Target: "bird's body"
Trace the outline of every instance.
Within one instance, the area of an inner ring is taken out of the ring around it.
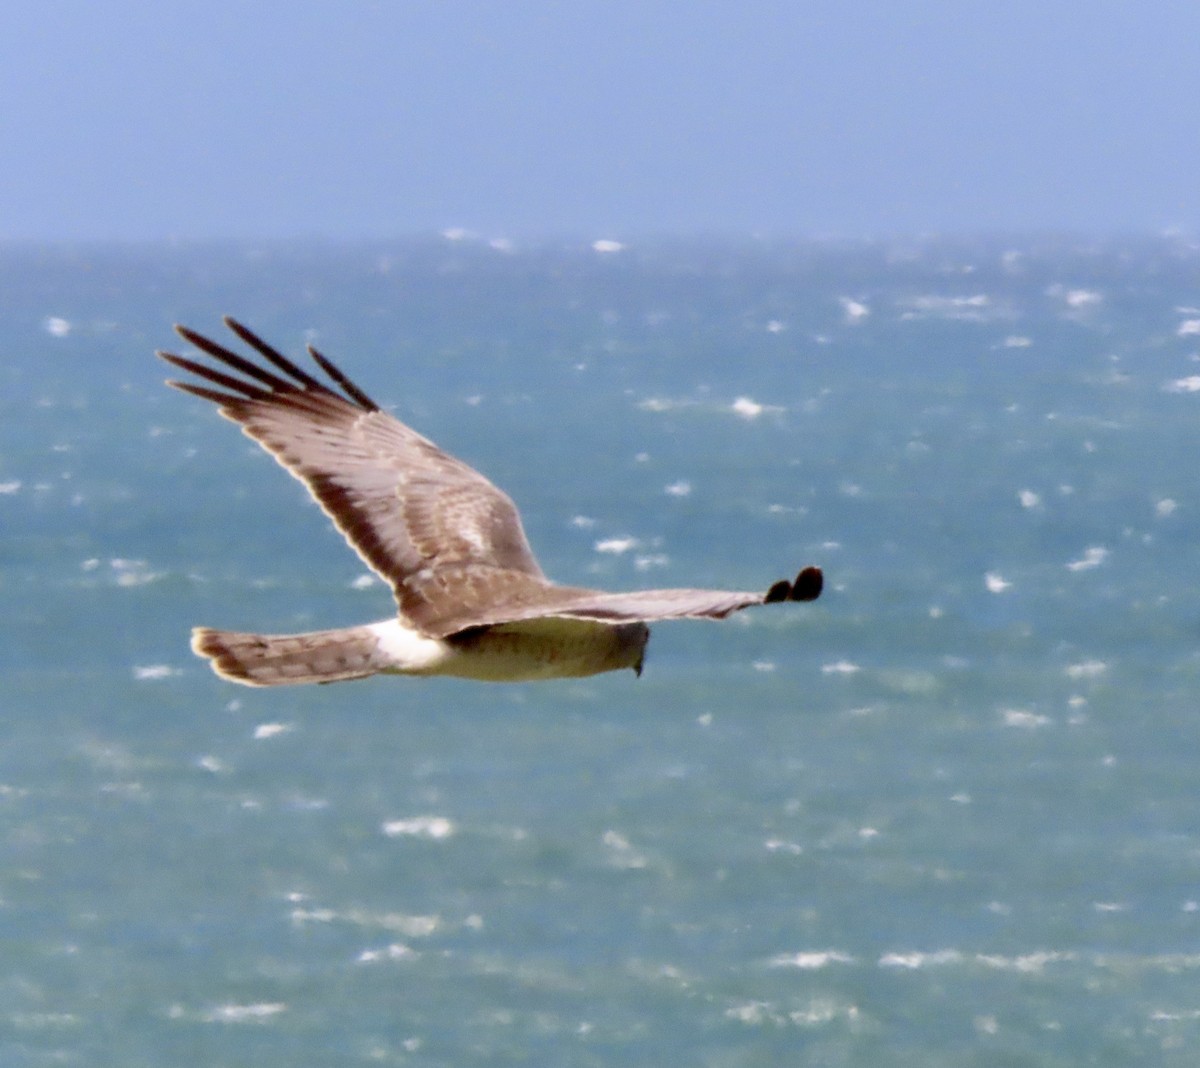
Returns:
[[[380,408],[327,359],[310,347],[309,352],[335,389],[317,380],[234,320],[225,323],[267,363],[251,361],[186,328],[176,327],[181,336],[224,366],[216,367],[162,351],[159,356],[208,383],[169,383],[220,405],[220,413],[238,424],[304,484],[364,561],[392,585],[399,615],[379,623],[293,635],[268,635],[195,628],[191,647],[223,677],[249,685],[331,682],[382,674],[445,675],[488,681],[516,681],[585,676],[626,667],[641,671],[650,620],[678,618],[720,618],[751,605],[816,599],[824,581],[818,568],[805,568],[794,581],[779,580],[765,593],[672,589],[612,593],[554,584],[543,575],[528,544],[513,502],[478,472],[448,454]]]
[[[197,654],[211,659],[218,674],[256,686],[339,681],[368,677],[375,674],[438,675],[485,681],[528,681],[586,676],[626,667],[640,672],[649,629],[644,623],[611,624],[563,618],[546,618],[468,629],[443,638],[428,637],[395,617],[377,623],[292,635],[264,635],[195,628],[191,647]]]

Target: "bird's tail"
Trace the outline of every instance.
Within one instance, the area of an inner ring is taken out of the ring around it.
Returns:
[[[290,635],[263,635],[198,627],[193,630],[191,644],[194,654],[210,659],[214,672],[230,681],[253,686],[324,683],[368,677],[390,666],[388,658],[380,652],[378,637],[368,625]]]

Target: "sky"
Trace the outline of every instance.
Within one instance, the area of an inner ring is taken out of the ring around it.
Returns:
[[[1200,231],[1200,4],[1193,0],[526,0],[167,0],[7,0],[0,21],[0,240],[390,239],[458,228],[490,238],[531,239],[711,235],[845,238],[1050,231],[1101,235]]]

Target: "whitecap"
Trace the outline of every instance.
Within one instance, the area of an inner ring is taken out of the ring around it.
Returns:
[[[441,816],[421,816],[404,819],[391,820],[383,823],[381,829],[387,837],[419,837],[437,840],[448,838],[457,833],[457,827],[452,820]]]
[[[771,959],[770,965],[774,967],[788,967],[803,970],[818,970],[833,964],[855,964],[855,958],[847,953],[833,950],[824,951],[806,951],[790,954],[782,954]]]
[[[907,306],[908,310],[902,313],[901,318],[905,320],[934,317],[957,321],[978,322],[983,321],[994,313],[991,299],[985,294],[973,294],[975,295],[950,297],[941,295],[924,295],[902,302],[902,306]]]
[[[849,675],[857,673],[861,670],[860,666],[850,661],[843,660],[823,665],[821,669],[822,673],[827,674],[836,674]]]
[[[203,1022],[228,1024],[261,1023],[286,1011],[288,1007],[286,1003],[264,1003],[230,1004],[218,1006],[202,1014],[200,1018]]]
[[[1010,727],[1028,730],[1037,729],[1049,725],[1052,721],[1049,717],[1023,709],[1004,709],[1001,714],[1004,725]]]
[[[155,581],[163,577],[163,573],[152,571],[146,561],[134,559],[123,559],[117,558],[109,561],[109,565],[118,586],[125,587],[137,587]]]
[[[342,912],[327,908],[299,908],[292,909],[289,919],[297,926],[308,923],[330,924],[338,922],[365,929],[378,929],[397,933],[406,938],[424,938],[432,936],[444,926],[439,915],[418,915],[390,912],[378,913],[357,909],[353,909]],[[471,917],[463,925],[471,927]]]
[[[1065,565],[1067,569],[1073,572],[1092,569],[1101,565],[1111,553],[1106,547],[1093,546],[1085,549],[1083,556],[1079,559],[1069,562]]]
[[[1196,336],[1200,335],[1200,319],[1195,318],[1182,321],[1176,331],[1177,336],[1183,337],[1188,336]]]
[[[724,1015],[728,1018],[749,1025],[759,1025],[765,1022],[769,1017],[769,1004],[765,1002],[751,1001],[728,1008]]]
[[[994,969],[1009,970],[1025,973],[1041,973],[1048,964],[1073,961],[1076,955],[1071,952],[1042,950],[1015,956],[1008,956],[988,954],[977,954],[975,959],[981,964]]]
[[[785,1011],[772,1003],[764,1001],[749,1001],[733,1005],[725,1010],[725,1017],[748,1026],[760,1026],[767,1025],[776,1028],[790,1025],[796,1027],[811,1027],[828,1024],[840,1019],[854,1021],[858,1019],[859,1009],[854,1004],[842,1004],[830,998],[815,998],[805,1007]]]
[[[624,537],[613,537],[597,541],[594,545],[595,552],[617,555],[623,554],[637,547],[640,543],[638,539],[628,536]]]
[[[274,737],[290,731],[294,729],[291,724],[279,723],[263,723],[255,727],[253,734],[254,740],[262,740]]]
[[[668,495],[676,497],[687,497],[692,491],[692,484],[688,481],[682,479],[664,486],[664,492]],[[0,492],[4,491],[2,485],[0,485]]]
[[[769,852],[795,856],[803,855],[804,847],[798,843],[793,842],[780,839],[769,839],[764,842],[764,846]]]
[[[180,669],[164,664],[136,666],[133,669],[134,678],[140,681],[165,679],[181,674]]]
[[[758,403],[747,397],[738,397],[731,406],[731,410],[740,417],[750,420],[757,418],[765,409],[763,405]]]
[[[43,321],[43,329],[52,336],[60,338],[68,336],[72,329],[72,325],[70,321],[64,318],[56,316],[48,316]]]
[[[381,949],[373,950],[363,950],[356,959],[358,963],[373,963],[381,961],[392,961],[416,958],[421,954],[402,943],[392,943]]]
[[[1194,375],[1175,380],[1165,385],[1164,388],[1167,392],[1178,393],[1189,393],[1200,392],[1200,375]]]
[[[13,481],[0,482],[0,495],[15,494],[21,487],[23,483],[19,480],[11,480]]]
[[[839,299],[843,310],[845,321],[849,323],[857,323],[868,317],[871,312],[869,306],[862,302],[851,298],[843,297]]]
[[[892,952],[882,955],[878,962],[879,967],[914,970],[929,966],[936,966],[960,963],[964,955],[958,950],[951,949],[931,952],[916,951],[907,953]]]
[[[740,418],[750,421],[754,420],[765,413],[778,413],[784,410],[781,406],[762,404],[746,396],[739,396],[731,404],[729,410]]]
[[[1064,302],[1071,309],[1081,309],[1101,304],[1102,296],[1098,291],[1081,288],[1073,288],[1065,291],[1061,294]]]
[[[611,239],[598,239],[593,241],[591,247],[593,251],[602,254],[610,254],[619,253],[627,247],[619,241]]]
[[[1171,1022],[1192,1021],[1200,1019],[1200,1010],[1189,1010],[1182,1012],[1172,1012],[1164,1010],[1156,1010],[1151,1014],[1150,1019],[1155,1022]]]
[[[602,837],[602,841],[609,854],[609,862],[612,866],[623,869],[632,870],[645,868],[648,864],[647,858],[631,844],[625,836],[614,830],[607,830]]]
[[[986,589],[991,593],[998,594],[1006,591],[1012,588],[1012,583],[1003,578],[998,572],[989,572],[985,574],[984,581]]]

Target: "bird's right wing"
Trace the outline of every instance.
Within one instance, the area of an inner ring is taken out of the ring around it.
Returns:
[[[780,580],[764,592],[671,588],[614,593],[552,584],[517,573],[470,567],[465,575],[443,574],[450,582],[456,608],[450,606],[440,617],[441,636],[474,626],[510,623],[549,617],[581,619],[609,623],[644,622],[677,619],[723,619],[735,612],[758,605],[815,600],[823,590],[823,574],[818,567],[806,567],[792,580]]]

